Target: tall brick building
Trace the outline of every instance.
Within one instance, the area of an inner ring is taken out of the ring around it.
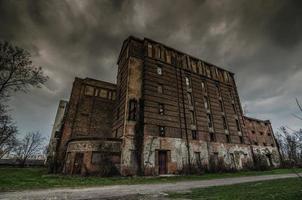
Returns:
[[[235,82],[233,73],[194,57],[149,39],[140,39],[130,36],[123,44],[117,62],[118,66],[117,85],[89,79],[75,80],[71,96],[60,136],[60,144],[57,149],[64,173],[70,173],[97,172],[100,159],[104,153],[109,156],[111,161],[123,176],[138,173],[153,175],[171,173],[178,173],[187,165],[191,166],[198,162],[205,166],[211,167],[209,161],[223,160],[226,166],[234,168],[243,168],[246,164],[254,162],[255,154],[260,154],[265,157],[269,165],[277,166],[279,162],[279,155],[270,122],[250,118],[243,116],[239,97]],[[106,95],[100,96],[100,88],[112,91],[110,96],[108,91]],[[99,148],[89,147],[98,141]]]

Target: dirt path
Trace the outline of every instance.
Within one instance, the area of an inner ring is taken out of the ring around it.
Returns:
[[[147,194],[151,198],[157,199],[161,196],[162,198],[162,193],[166,191],[179,191],[188,190],[194,188],[200,188],[223,185],[230,185],[240,183],[260,181],[277,179],[297,177],[297,175],[293,174],[283,174],[279,175],[254,176],[231,178],[218,179],[195,181],[183,181],[175,183],[153,184],[129,185],[120,185],[99,187],[79,188],[75,189],[65,188],[60,189],[36,190],[30,190],[15,192],[6,192],[0,194],[0,199],[20,199],[24,200],[51,199],[116,199],[141,199],[136,196],[138,194]],[[131,197],[131,195],[135,195],[135,198],[126,198],[127,196]]]

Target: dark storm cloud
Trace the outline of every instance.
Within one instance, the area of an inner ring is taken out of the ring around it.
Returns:
[[[68,99],[72,82],[75,76],[88,77],[114,82],[116,77],[116,60],[123,40],[130,35],[141,37],[149,37],[235,72],[240,95],[243,103],[247,105],[251,116],[271,119],[276,128],[284,123],[295,127],[299,125],[290,115],[295,111],[294,98],[298,97],[302,100],[300,87],[302,76],[301,40],[302,36],[302,2],[298,0],[286,1],[269,0],[265,1],[256,0],[252,1],[233,0],[225,1],[211,0],[196,1],[198,0],[184,1],[177,0],[169,1],[112,1],[108,0],[92,1],[71,0],[41,1],[2,1],[0,3],[0,38],[10,41],[30,51],[36,64],[43,66],[50,79],[43,89],[35,89],[29,94],[19,94],[12,99],[11,104],[19,126],[23,131],[39,129],[48,135],[53,121],[56,108],[59,99]]]

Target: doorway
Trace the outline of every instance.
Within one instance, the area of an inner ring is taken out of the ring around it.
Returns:
[[[158,154],[158,158],[159,170],[159,174],[167,174],[167,151],[159,151]]]
[[[73,173],[71,174],[81,174],[82,167],[83,163],[83,159],[84,155],[83,153],[76,153],[73,167]]]

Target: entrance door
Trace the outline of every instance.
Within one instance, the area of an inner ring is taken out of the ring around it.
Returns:
[[[159,151],[158,153],[158,157],[159,161],[158,159],[159,167],[159,174],[166,174],[167,172],[167,152],[165,151]]]
[[[71,174],[81,174],[82,164],[83,166],[83,160],[84,154],[82,153],[76,153],[74,163],[73,169],[73,173]]]

